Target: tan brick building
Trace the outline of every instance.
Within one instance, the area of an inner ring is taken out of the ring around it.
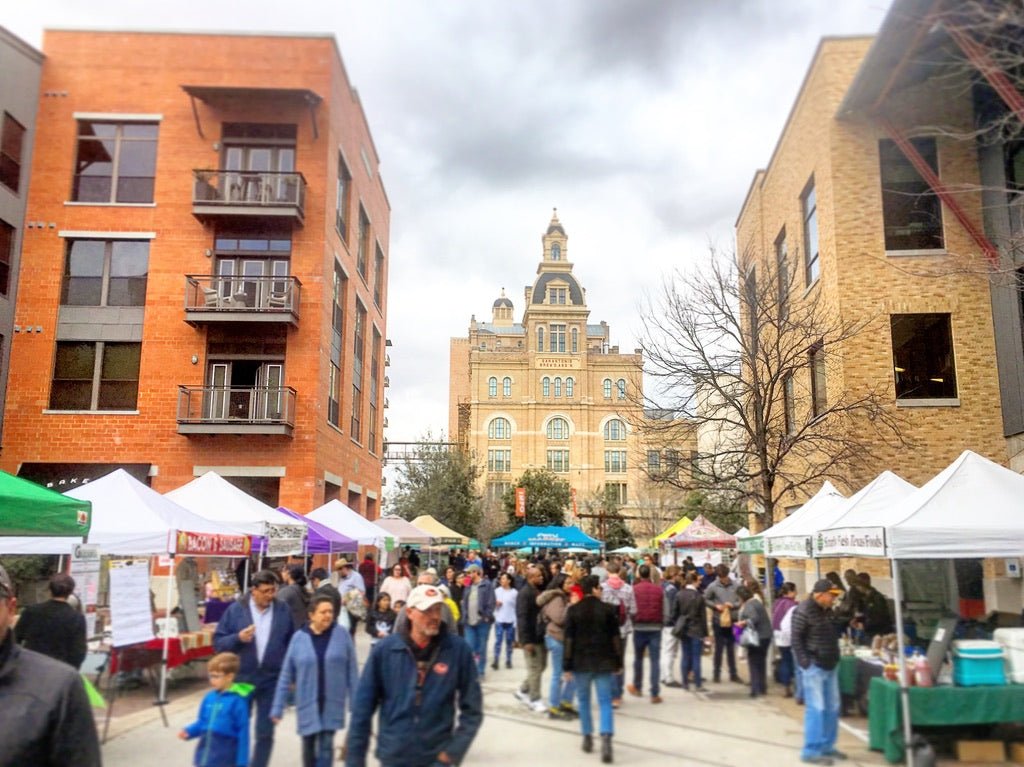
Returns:
[[[1012,229],[1014,170],[1021,172],[1019,150],[973,136],[982,110],[991,108],[963,56],[949,55],[955,35],[925,19],[921,1],[898,0],[876,38],[825,39],[820,44],[767,168],[757,172],[737,221],[737,246],[748,265],[772,272],[782,262],[797,275],[789,300],[796,302],[818,297],[831,313],[868,322],[865,331],[836,349],[808,350],[809,364],[790,407],[812,409],[816,391],[827,399],[843,392],[885,388],[892,413],[900,417],[910,448],[874,446],[879,458],[861,474],[832,478],[836,484],[855,491],[885,468],[920,486],[968,448],[1002,464],[1019,466],[1024,417],[1021,399],[1021,298],[1013,283]],[[985,598],[989,606],[1019,612],[1021,599],[996,582],[998,567],[986,562]],[[812,380],[816,350],[828,359],[826,380]],[[822,562],[822,570],[849,567],[846,560]],[[887,574],[887,564],[860,562],[880,575]],[[793,497],[779,505],[785,508],[807,500]],[[994,231],[1005,235],[999,240],[985,238]],[[1009,271],[1010,285],[997,274]]]
[[[47,31],[30,188],[0,466],[33,478],[67,484],[126,464],[164,492],[211,468],[271,503],[306,511],[336,497],[370,517],[378,515],[385,378],[389,208],[368,123],[332,36],[298,36],[68,31]]]
[[[647,451],[644,436],[642,357],[638,350],[627,354],[612,345],[610,327],[604,322],[590,323],[586,292],[573,273],[566,233],[555,213],[542,239],[542,255],[533,284],[524,287],[522,319],[516,321],[513,301],[503,293],[494,302],[489,323],[471,318],[468,335],[450,340],[449,436],[463,449],[471,452],[483,467],[482,490],[491,501],[498,499],[526,469],[547,468],[568,482],[576,492],[578,508],[588,498],[607,489],[628,515],[641,507],[646,514],[668,519],[679,506],[665,502],[664,493],[648,483],[646,470],[665,471],[689,461],[694,438],[690,435],[676,448]]]

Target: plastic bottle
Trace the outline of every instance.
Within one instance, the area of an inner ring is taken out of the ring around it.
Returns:
[[[922,687],[932,687],[934,683],[930,666],[925,656],[919,653],[915,656],[914,663],[914,668],[917,686]]]

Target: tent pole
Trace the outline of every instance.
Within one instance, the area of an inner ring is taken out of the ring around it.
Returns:
[[[898,675],[902,713],[904,746],[906,765],[910,767],[914,766],[914,757],[911,745],[912,735],[912,727],[905,653],[904,650],[905,644],[902,603],[903,599],[898,560],[891,558],[890,563],[893,586],[897,635],[897,649],[899,657],[897,663]]]
[[[175,555],[171,553],[171,559],[167,584],[165,610],[165,624],[163,641],[160,686],[157,705],[163,706],[166,702],[166,694],[168,663],[170,630],[169,629],[169,622],[171,615],[172,584],[174,579],[175,561]]]

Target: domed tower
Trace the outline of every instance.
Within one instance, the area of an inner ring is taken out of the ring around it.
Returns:
[[[508,327],[513,325],[513,313],[514,309],[513,304],[506,296],[504,287],[502,288],[499,298],[495,300],[492,306],[492,324],[499,326],[504,326]]]

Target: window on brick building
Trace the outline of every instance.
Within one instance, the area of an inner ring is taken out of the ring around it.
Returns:
[[[661,466],[661,456],[659,450],[647,450],[647,465],[648,473],[652,475],[656,475],[660,472]]]
[[[562,395],[562,377],[555,377],[553,382],[554,386],[554,397],[559,399]]]
[[[347,165],[339,151],[336,188],[336,213],[335,226],[342,240],[347,242],[348,233],[349,211],[351,200],[351,194],[352,178]]]
[[[362,395],[363,367],[365,351],[365,329],[367,313],[361,302],[357,300],[356,305],[353,340],[352,389],[352,409],[350,425],[350,437],[360,443],[362,439],[361,425],[362,419]]]
[[[536,352],[544,352],[544,327],[537,327],[536,332]]]
[[[72,201],[100,203],[153,203],[154,189],[158,128],[156,123],[79,120],[76,160],[72,194]]]
[[[511,397],[512,393],[512,379],[509,377],[503,377],[502,388],[503,397],[507,398]]]
[[[607,378],[603,380],[602,385],[603,397],[606,399],[611,399],[612,393],[612,380]]]
[[[547,469],[552,472],[557,473],[565,473],[569,471],[569,450],[557,449],[549,449],[547,452]]]
[[[565,394],[566,398],[570,398],[574,397],[574,389],[575,383],[573,377],[567,377],[565,384]]]
[[[57,342],[49,406],[51,410],[97,411],[110,410],[119,411],[136,409],[137,401],[141,347],[138,343],[90,342]]]
[[[496,398],[498,393],[498,382],[497,378],[492,376],[488,380],[488,396],[491,398]]]
[[[578,353],[579,344],[578,343],[579,336],[579,332],[578,328],[574,327],[571,330],[571,353]]]
[[[382,250],[378,244],[376,248],[375,255],[373,282],[373,296],[375,305],[381,309],[384,281],[384,274],[385,258]]]
[[[820,276],[819,239],[816,194],[813,177],[801,195],[801,204],[804,239],[804,254],[805,284],[809,286],[816,282]]]
[[[549,330],[550,334],[549,347],[549,351],[564,353],[566,350],[566,325],[562,324],[551,324]]]
[[[783,385],[785,432],[788,436],[794,434],[796,430],[795,405],[794,380],[791,373],[784,377]]]
[[[623,450],[604,450],[604,471],[610,473],[624,473],[627,467],[626,460],[627,451]]]
[[[361,204],[359,210],[358,231],[357,236],[358,240],[357,245],[357,258],[356,262],[357,270],[365,283],[367,279],[367,266],[370,248],[370,222],[366,213]]]
[[[808,352],[808,364],[810,375],[812,417],[819,417],[824,413],[827,407],[826,380],[826,374],[824,352],[822,343],[818,342],[811,346]]]
[[[9,290],[9,284],[11,264],[14,256],[15,230],[13,226],[0,219],[0,295],[7,295]]]
[[[488,449],[488,472],[497,473],[505,473],[511,471],[511,449],[504,448],[498,449]]]
[[[625,423],[619,419],[611,419],[604,425],[603,432],[604,441],[622,441],[626,439],[626,430]]]
[[[790,277],[785,227],[775,239],[776,274],[777,284],[777,316],[782,320],[788,319],[789,304]]]
[[[380,333],[374,325],[371,336],[370,383],[368,398],[369,403],[367,448],[370,453],[377,453],[377,442],[378,426],[377,422],[378,412],[378,393],[380,381],[380,366],[382,337]]]
[[[328,420],[330,424],[340,428],[341,375],[340,367],[331,361],[329,368],[328,405]]]
[[[885,251],[907,251],[944,249],[941,203],[938,197],[896,144],[890,140],[880,140],[879,148]],[[930,138],[914,138],[910,142],[932,170],[938,174],[936,141]]]
[[[496,417],[488,424],[488,439],[503,440],[511,439],[511,425],[509,420],[503,417]]]
[[[627,484],[622,482],[609,482],[604,484],[604,490],[605,498],[612,503],[620,506],[625,505],[628,501]]]
[[[22,160],[26,129],[10,115],[5,112],[0,130],[0,182],[16,193],[19,191]]]
[[[928,314],[908,314],[892,315],[890,319],[892,340],[895,387],[897,400],[928,400],[955,399],[957,395],[956,373],[950,315],[942,313]]]
[[[148,272],[149,240],[91,240],[83,239],[67,241],[61,300],[62,305],[77,306],[145,306]]]
[[[567,420],[561,417],[555,417],[550,420],[546,427],[546,437],[550,440],[565,440],[569,438],[569,425]]]
[[[618,379],[616,382],[617,397],[620,401],[626,399],[626,383],[625,379]]]
[[[551,389],[551,381],[549,377],[544,377],[541,382],[542,386],[542,396],[546,398],[550,397]]]

